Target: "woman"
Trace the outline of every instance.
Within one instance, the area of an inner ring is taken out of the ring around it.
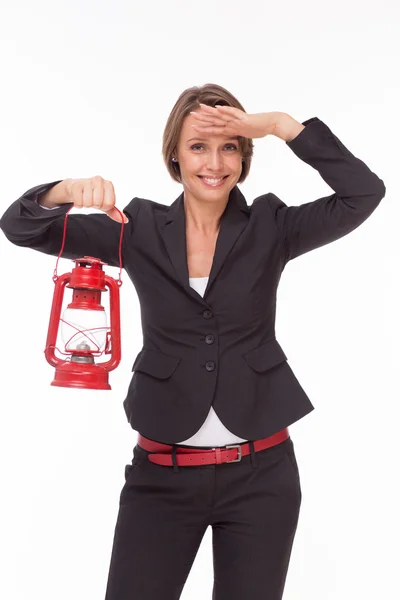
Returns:
[[[126,466],[105,600],[178,600],[207,527],[212,526],[214,571],[213,600],[281,600],[301,504],[300,478],[289,426],[313,410],[313,406],[294,374],[274,333],[277,286],[287,261],[340,238],[359,226],[375,209],[385,194],[385,184],[359,159],[355,157],[317,116],[301,123],[283,112],[247,114],[234,96],[219,85],[209,84],[184,90],[169,116],[163,139],[163,157],[171,177],[183,185],[183,191],[171,206],[136,197],[124,209],[123,265],[136,288],[142,309],[143,347],[133,364],[133,375],[124,404],[128,420],[138,435],[132,464]],[[98,176],[88,179],[59,181],[34,187],[13,203],[2,217],[1,226],[9,241],[56,256],[60,250],[65,214],[71,206],[97,207],[107,214],[69,215],[64,257],[95,256],[114,266],[119,266],[120,214],[116,211],[113,184]],[[317,170],[336,193],[302,205],[289,207],[272,192],[260,196],[249,206],[236,184],[243,182],[249,173],[253,151],[252,139],[271,135],[281,138],[299,158]]]

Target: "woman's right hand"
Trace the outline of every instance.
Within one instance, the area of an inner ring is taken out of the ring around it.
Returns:
[[[82,179],[69,179],[65,180],[67,202],[72,202],[76,208],[95,208],[104,212],[112,219],[121,223],[121,216],[114,206],[116,201],[114,187],[111,181],[106,180],[99,176]],[[125,214],[123,214],[125,224],[129,221]]]

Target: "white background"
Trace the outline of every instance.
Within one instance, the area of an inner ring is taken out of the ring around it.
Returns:
[[[313,1],[278,4],[250,1],[157,2],[16,0],[0,5],[1,104],[0,108],[1,213],[30,187],[60,179],[101,176],[114,182],[118,208],[124,208],[135,195],[171,205],[183,189],[168,176],[161,155],[162,133],[171,108],[184,88],[211,82],[224,86],[239,98],[247,112],[285,111],[301,122],[317,115],[347,147],[385,182],[387,193],[379,207],[365,223],[346,237],[288,263],[279,288],[276,333],[292,368],[317,409],[290,428],[301,475],[303,502],[284,594],[285,600],[344,600],[400,597],[398,574],[399,507],[397,421],[399,414],[399,275],[399,187],[398,182],[400,10],[393,0],[322,3]],[[125,272],[122,290],[122,362],[110,376],[112,392],[95,392],[49,387],[54,373],[43,354],[53,290],[54,257],[13,245],[0,235],[1,268],[0,539],[0,596],[8,600],[98,600],[104,597],[119,496],[137,434],[127,423],[122,406],[130,379],[132,362],[142,345],[138,297]],[[249,178],[239,187],[250,205],[256,196],[272,191],[289,205],[303,203],[333,193],[316,171],[297,158],[283,141],[271,136],[255,140],[255,153]],[[182,595],[182,600],[211,598],[213,578],[210,527],[205,534]],[[72,262],[61,259],[58,272],[70,271]],[[106,271],[117,278],[117,270],[106,266]]]

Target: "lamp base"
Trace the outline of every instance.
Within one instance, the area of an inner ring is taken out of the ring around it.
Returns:
[[[84,364],[67,361],[56,368],[54,378],[50,386],[85,389],[106,390],[112,390],[108,382],[108,372],[99,364]]]

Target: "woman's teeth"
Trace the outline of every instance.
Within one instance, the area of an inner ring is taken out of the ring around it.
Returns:
[[[223,182],[226,178],[227,177],[217,178],[219,179],[212,178],[208,178],[200,176],[199,176],[202,181],[207,185],[210,187],[219,187]]]

